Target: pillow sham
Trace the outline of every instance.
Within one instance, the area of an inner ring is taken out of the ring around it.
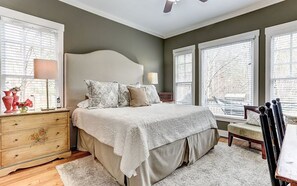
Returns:
[[[91,80],[85,80],[86,83],[88,88],[89,100],[89,107],[87,108],[108,108],[117,107],[118,105],[118,91],[119,93],[118,83],[112,82],[102,82]]]
[[[128,86],[127,88],[128,88],[130,95],[130,106],[133,107],[149,106],[150,105],[149,100],[148,100],[146,95],[145,88],[141,88],[131,87]]]
[[[246,123],[251,125],[260,126],[261,126],[260,122],[260,118],[258,113],[250,110],[247,110],[247,119]]]
[[[144,87],[146,92],[146,94],[150,104],[152,104],[161,103],[160,98],[158,94],[155,86],[153,85],[143,85],[140,87]]]
[[[119,84],[119,107],[122,107],[129,106],[130,102],[130,95],[129,91],[127,87],[127,85],[121,84]]]
[[[79,102],[77,105],[78,108],[88,108],[89,106],[89,101],[87,98],[86,100]]]

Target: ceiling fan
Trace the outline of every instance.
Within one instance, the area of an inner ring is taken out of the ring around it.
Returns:
[[[166,0],[166,2],[163,12],[165,13],[169,13],[171,11],[173,4],[175,4],[179,1],[181,0]],[[200,1],[205,3],[206,2],[209,0],[200,0]]]

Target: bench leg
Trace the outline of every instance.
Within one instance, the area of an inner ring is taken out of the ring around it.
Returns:
[[[228,133],[228,146],[231,146],[232,144],[233,138],[233,134],[229,132]]]
[[[265,149],[264,142],[261,143],[262,159],[266,159],[266,150]]]
[[[251,148],[251,142],[249,140],[249,148]]]

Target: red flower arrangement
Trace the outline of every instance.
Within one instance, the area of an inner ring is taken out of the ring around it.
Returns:
[[[19,108],[21,112],[27,112],[28,108],[29,107],[33,107],[33,102],[29,99],[25,100],[27,101],[21,102],[15,102],[15,105],[19,107],[17,108]]]
[[[15,105],[19,107],[17,108],[28,107],[33,107],[33,102],[29,99],[28,99],[24,102],[18,102],[14,103],[17,104]]]

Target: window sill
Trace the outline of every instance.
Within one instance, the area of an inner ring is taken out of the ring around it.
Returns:
[[[246,120],[241,117],[235,116],[231,116],[219,115],[215,115],[215,117],[217,121],[232,122],[232,123],[235,122],[245,122]]]

